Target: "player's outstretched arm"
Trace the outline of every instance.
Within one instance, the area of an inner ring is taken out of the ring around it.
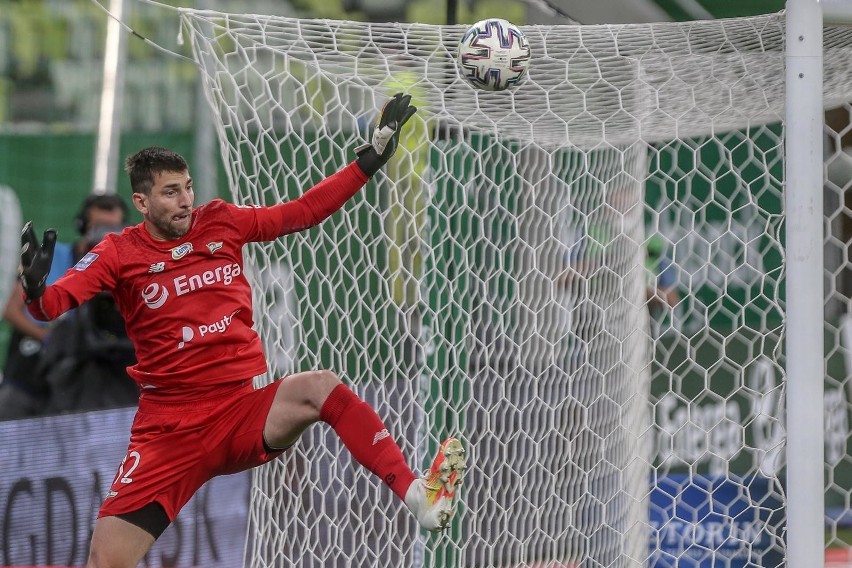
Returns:
[[[46,280],[52,264],[57,234],[53,228],[44,231],[42,242],[39,246],[31,220],[24,225],[21,237],[21,264],[19,278],[22,284],[26,302],[30,303],[39,298],[43,295],[46,287]]]
[[[375,129],[370,143],[360,146],[355,150],[358,157],[356,161],[358,165],[366,175],[372,177],[394,154],[398,146],[400,133],[403,126],[416,112],[417,108],[411,105],[411,96],[397,93],[385,104],[377,120]]]
[[[418,110],[410,104],[411,97],[398,92],[385,104],[378,119],[370,142],[355,149],[357,155],[355,166],[349,165],[321,181],[298,198],[269,208],[268,220],[257,223],[258,233],[247,238],[252,241],[264,241],[315,226],[340,209],[392,156],[397,148],[402,127]],[[251,216],[259,214],[260,210],[253,210]]]

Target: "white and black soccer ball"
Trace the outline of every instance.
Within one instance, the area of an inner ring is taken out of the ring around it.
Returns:
[[[490,18],[478,22],[470,26],[460,41],[458,51],[458,62],[460,73],[472,86],[489,91],[499,91],[515,87],[521,83],[526,76],[531,54],[528,40],[522,31],[515,25],[501,18]]]

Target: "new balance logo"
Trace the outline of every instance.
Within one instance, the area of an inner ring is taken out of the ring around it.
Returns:
[[[380,441],[391,436],[387,429],[383,429],[375,434],[372,444],[373,446],[375,445]]]
[[[148,270],[148,273],[156,273],[163,272],[165,269],[165,262],[159,262],[151,265]]]

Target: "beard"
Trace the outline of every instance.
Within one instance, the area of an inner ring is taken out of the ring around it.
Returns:
[[[173,240],[181,238],[188,232],[191,225],[191,217],[187,217],[186,219],[179,222],[173,219],[173,215],[169,214],[153,213],[149,214],[149,222],[155,227],[160,234],[168,240]]]

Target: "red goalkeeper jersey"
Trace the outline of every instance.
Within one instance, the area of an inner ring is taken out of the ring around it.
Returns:
[[[298,199],[270,207],[238,206],[219,200],[194,208],[191,228],[183,238],[171,241],[155,241],[142,224],[125,229],[122,233],[109,235],[50,287],[39,300],[29,305],[30,312],[38,319],[53,319],[102,291],[111,292],[125,321],[128,335],[135,346],[137,362],[127,371],[146,393],[179,393],[188,398],[202,396],[223,385],[236,383],[265,372],[267,365],[261,342],[253,327],[252,293],[245,275],[242,248],[247,242],[266,241],[314,226],[337,210],[366,183],[368,177],[353,163],[306,192]]]

